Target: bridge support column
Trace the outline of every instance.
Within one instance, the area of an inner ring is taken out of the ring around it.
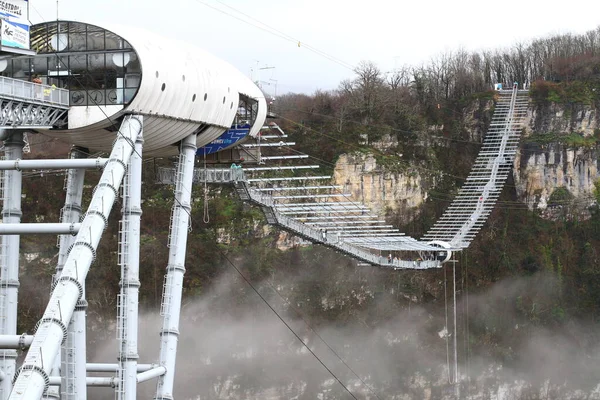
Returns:
[[[173,206],[169,239],[169,256],[163,291],[163,295],[161,307],[161,314],[163,318],[163,325],[161,333],[160,357],[159,361],[160,365],[166,368],[165,374],[159,377],[155,400],[173,400],[173,391],[177,345],[179,334],[179,325],[186,250],[188,229],[190,220],[192,186],[194,170],[194,160],[196,149],[196,135],[192,134],[182,141],[175,180],[175,201]]]
[[[1,239],[0,252],[0,335],[15,335],[17,327],[17,310],[19,279],[19,257],[20,235],[3,235]],[[1,181],[3,186],[3,200],[2,223],[20,223],[21,219],[22,172],[18,170],[4,171]],[[0,382],[0,400],[7,399],[12,389],[12,383],[15,373],[17,352],[13,350],[0,350],[0,372],[4,375],[4,379]],[[22,158],[24,144],[22,131],[12,131],[4,142],[5,150],[5,159],[10,160],[17,160]]]
[[[72,318],[69,324],[67,336],[55,361],[55,365],[51,375],[56,376],[61,376],[61,387],[51,386],[48,391],[47,398],[53,398],[67,400],[85,400],[87,393],[84,377],[86,376],[85,366],[86,362],[86,315],[87,303],[85,299],[85,287],[83,287],[83,295],[77,304]],[[60,221],[64,223],[78,223],[82,212],[81,207],[85,174],[85,169],[68,169],[65,189],[66,189],[65,205],[62,210]],[[75,241],[75,236],[69,234],[59,236],[59,251],[56,272],[53,282],[54,287],[61,274],[71,246]],[[71,152],[70,159],[79,159],[86,158],[85,149],[74,147]]]
[[[116,198],[130,158],[134,150],[133,144],[141,129],[141,122],[134,116],[126,116],[122,122],[108,161],[97,186],[74,244],[66,260],[58,283],[53,290],[45,311],[37,326],[33,341],[19,370],[9,400],[39,400],[50,384],[50,373],[62,342],[66,339],[68,327],[78,302],[81,298],[86,277],[96,254],[96,250],[108,221],[108,217]]]
[[[119,361],[116,399],[121,400],[137,400],[138,335],[138,307],[139,287],[140,223],[142,212],[141,206],[142,174],[142,153],[143,141],[142,130],[135,141],[135,149],[132,155],[122,190],[123,206],[119,235],[120,244],[119,261],[121,268],[121,276],[117,326],[119,342]]]

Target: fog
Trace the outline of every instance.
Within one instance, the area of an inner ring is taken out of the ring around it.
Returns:
[[[417,304],[413,294],[403,293],[399,284],[392,284],[391,275],[399,282],[414,280],[414,272],[392,272],[339,265],[322,266],[325,259],[289,274],[276,274],[258,285],[259,291],[297,334],[337,378],[330,373],[233,270],[226,270],[203,296],[187,301],[183,306],[177,366],[175,397],[181,399],[352,399],[336,378],[358,399],[454,399],[455,387],[448,383],[446,341],[441,332],[444,328],[443,274],[439,271],[425,272],[439,278],[434,295],[443,294],[423,304]],[[553,300],[561,291],[562,284],[551,276],[542,275],[501,281],[487,288],[477,288],[467,297],[465,289],[458,293],[458,350],[461,399],[575,399],[600,398],[597,379],[600,369],[599,339],[593,324],[580,321],[541,327],[535,321],[551,311]],[[158,357],[160,318],[145,312],[141,318],[140,363],[155,362]],[[116,360],[116,342],[112,342],[92,353],[95,361],[112,362]],[[306,305],[315,298],[300,294],[310,286],[319,288],[320,304]],[[108,399],[114,396],[110,389],[91,389],[91,399]],[[140,398],[152,398],[155,382],[140,385]],[[450,335],[450,361],[452,357],[452,339]]]

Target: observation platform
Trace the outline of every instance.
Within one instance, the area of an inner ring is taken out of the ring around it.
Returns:
[[[40,84],[12,78],[0,77],[0,129],[25,129],[29,128],[46,129],[65,124],[69,106],[69,91],[52,86]]]

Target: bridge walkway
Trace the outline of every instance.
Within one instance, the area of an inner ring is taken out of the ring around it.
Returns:
[[[48,129],[56,125],[61,125],[65,123],[69,107],[69,91],[53,86],[45,85],[22,80],[5,77],[0,77],[0,129],[24,129],[29,128]]]

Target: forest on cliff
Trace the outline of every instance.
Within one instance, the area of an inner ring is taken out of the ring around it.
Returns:
[[[207,197],[199,186],[195,189],[186,266],[180,367],[189,371],[180,375],[179,395],[203,399],[250,398],[344,399],[349,397],[277,322],[247,281],[278,310],[336,373],[356,392],[358,398],[441,398],[452,394],[444,378],[447,350],[439,332],[444,330],[449,266],[439,271],[390,271],[361,266],[339,254],[313,245],[281,249],[287,236],[268,226],[259,210],[241,202],[229,187],[211,187]],[[592,135],[568,128],[560,132],[530,131],[527,142],[554,143],[595,151],[600,134],[600,28],[582,35],[558,35],[515,45],[507,49],[474,53],[464,51],[442,54],[422,66],[408,66],[386,73],[367,60],[355,68],[355,78],[340,83],[338,90],[303,94],[287,94],[277,98],[274,108],[279,124],[301,150],[333,171],[338,156],[349,153],[373,154],[382,173],[422,174],[427,200],[411,218],[387,212],[386,218],[417,238],[435,222],[462,184],[474,160],[493,111],[494,82],[517,83],[530,89],[531,111],[541,114],[556,106],[570,117],[583,108],[595,114]],[[494,212],[471,247],[458,256],[459,344],[463,392],[492,399],[506,381],[517,398],[594,398],[600,366],[600,206],[600,186],[584,217],[570,211],[571,197],[558,189],[552,201],[557,211],[550,219],[518,200],[514,180],[509,181]],[[140,300],[149,324],[159,306],[167,257],[168,222],[172,203],[172,188],[154,183],[157,165],[169,165],[173,160],[147,160],[144,172]],[[119,269],[117,263],[118,218],[112,218],[87,281],[90,352],[100,355],[117,351],[95,346],[115,334],[111,325],[119,288]],[[20,294],[31,300],[19,302],[21,330],[34,326],[46,304],[57,253],[54,239],[22,238],[25,253]],[[64,176],[49,174],[30,174],[24,183],[23,222],[58,221],[64,195],[60,190]],[[34,137],[31,144],[36,156],[56,156],[47,139]],[[158,334],[148,327],[142,345],[158,344]],[[86,188],[86,199],[91,198],[92,186]],[[203,218],[206,201],[209,218]]]

